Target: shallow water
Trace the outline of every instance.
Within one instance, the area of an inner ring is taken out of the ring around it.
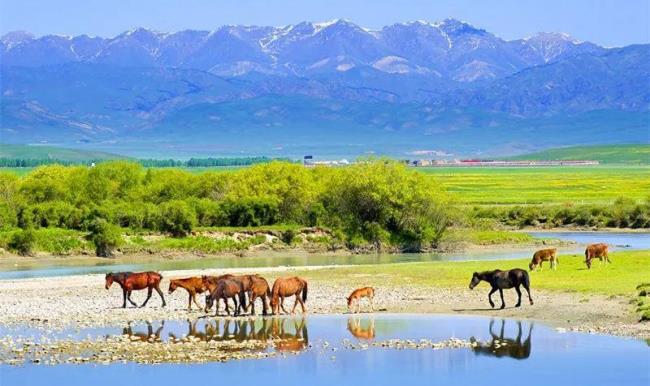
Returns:
[[[282,324],[283,339],[271,340],[267,349],[293,351],[285,357],[237,360],[222,363],[145,365],[132,363],[103,365],[90,364],[46,366],[42,365],[0,366],[0,385],[51,385],[53,379],[64,380],[66,385],[115,385],[115,378],[146,380],[146,384],[158,385],[200,382],[234,384],[244,381],[248,384],[282,384],[292,385],[307,382],[311,385],[354,384],[453,384],[464,385],[490,383],[489,379],[506,377],[527,385],[571,384],[580,385],[648,385],[650,381],[650,349],[644,341],[583,333],[561,333],[541,324],[522,321],[463,316],[368,314],[362,316],[336,315],[231,321],[227,327],[224,320],[204,319],[195,323],[174,321],[145,323],[136,321],[129,326],[62,332],[58,334],[77,336],[130,333],[148,337],[150,332],[166,341],[173,335],[193,334],[202,339],[266,339],[263,331],[280,331],[278,326]],[[371,347],[365,350],[350,349],[346,342],[370,344],[391,339],[402,339],[442,341],[451,337],[482,342],[476,348],[406,349]],[[39,330],[21,330],[22,335],[38,336]],[[0,328],[0,335],[14,334],[9,330]],[[508,343],[497,348],[493,339]]]
[[[0,266],[0,280],[99,273],[105,273],[113,271],[141,271],[150,270],[159,271],[220,268],[250,268],[257,267],[347,265],[382,264],[406,262],[441,261],[493,260],[531,257],[533,248],[517,250],[506,250],[498,252],[492,250],[442,254],[430,253],[383,254],[353,255],[342,256],[324,255],[292,256],[290,251],[286,257],[271,256],[273,257],[258,256],[241,258],[229,257],[190,259],[125,264],[107,260],[91,265],[58,265],[54,263],[30,265]],[[535,237],[549,239],[557,239],[577,242],[575,246],[561,248],[561,253],[570,253],[583,254],[585,244],[595,242],[604,242],[609,244],[612,250],[633,250],[650,249],[650,233],[600,232],[529,232]]]

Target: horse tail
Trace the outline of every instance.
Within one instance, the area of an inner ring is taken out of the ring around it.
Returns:
[[[303,284],[302,297],[303,302],[307,301],[308,288],[308,284],[306,280],[303,280]]]
[[[270,298],[272,294],[271,293],[271,288],[267,283],[267,288],[266,293],[269,298]]]
[[[530,287],[530,279],[528,273],[529,272],[523,271],[523,283],[522,283],[526,289],[529,289]]]

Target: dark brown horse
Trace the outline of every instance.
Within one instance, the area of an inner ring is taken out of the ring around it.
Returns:
[[[307,299],[308,286],[307,281],[299,277],[289,277],[287,278],[278,278],[274,283],[272,290],[272,298],[270,303],[271,305],[273,314],[278,315],[281,308],[284,313],[288,313],[284,307],[284,299],[295,295],[295,302],[291,313],[294,313],[297,305],[300,303],[303,313],[307,312],[304,303]]]
[[[192,300],[200,311],[201,307],[196,300],[196,293],[200,294],[206,291],[207,287],[203,283],[202,277],[188,277],[190,278],[176,279],[171,279],[168,292],[170,295],[179,287],[185,289],[188,293],[189,297],[188,304],[188,310],[191,311],[192,307]]]
[[[137,307],[137,305],[130,297],[133,290],[148,290],[148,294],[146,299],[141,306],[142,308],[146,305],[150,298],[154,289],[160,295],[162,302],[162,306],[165,307],[166,303],[162,292],[160,289],[160,283],[162,279],[162,275],[156,272],[148,272],[134,273],[130,272],[108,273],[105,277],[105,288],[108,290],[111,286],[113,282],[117,282],[121,287],[123,292],[123,308],[126,308],[126,300],[128,300],[132,305]]]
[[[245,293],[242,283],[239,281],[231,279],[222,279],[217,282],[215,289],[206,297],[206,304],[205,311],[208,312],[212,307],[214,303],[215,307],[215,316],[218,316],[219,308],[219,299],[224,301],[227,314],[230,315],[230,309],[228,303],[228,299],[233,299],[235,305],[234,316],[238,316],[246,306]],[[237,304],[237,298],[239,298],[239,304]]]
[[[522,269],[510,269],[512,270],[503,271],[499,270],[479,272],[474,272],[470,283],[469,288],[472,289],[478,285],[482,281],[488,282],[492,288],[488,295],[489,303],[493,309],[495,305],[491,298],[492,294],[498,290],[499,290],[502,302],[501,309],[505,308],[505,303],[503,295],[503,289],[509,289],[514,287],[518,295],[518,300],[516,307],[521,306],[521,295],[520,286],[523,286],[527,292],[531,306],[533,302],[530,292],[530,281],[528,273]]]

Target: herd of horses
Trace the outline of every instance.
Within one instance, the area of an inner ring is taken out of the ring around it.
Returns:
[[[234,303],[233,315],[238,316],[248,312],[255,316],[255,303],[258,298],[262,304],[262,315],[268,315],[269,309],[273,315],[295,313],[297,306],[301,305],[302,313],[306,313],[306,305],[309,284],[305,279],[298,277],[281,277],[275,280],[271,288],[265,278],[257,274],[241,275],[224,274],[219,276],[202,276],[170,280],[168,292],[170,296],[179,286],[188,292],[188,310],[192,311],[192,302],[201,310],[196,298],[197,294],[206,293],[204,310],[207,314],[214,306],[215,316],[219,316],[219,304],[223,300],[227,316],[231,315],[229,300]],[[496,307],[491,296],[498,290],[501,298],[501,309],[505,308],[503,290],[514,288],[518,296],[516,307],[520,307],[522,294],[520,286],[526,290],[530,304],[534,305],[530,290],[530,280],[527,270],[516,268],[509,270],[494,270],[473,273],[469,287],[472,289],[484,280],[492,286],[487,298],[491,307]],[[108,290],[114,282],[119,284],[123,292],[123,308],[127,307],[127,301],[137,307],[136,303],[130,298],[133,290],[148,290],[147,298],[140,307],[145,307],[155,289],[162,301],[162,307],[167,306],[160,285],[163,278],[160,273],[150,271],[137,273],[129,272],[108,273],[105,277],[105,288]],[[355,290],[346,298],[348,310],[352,311],[356,304],[356,313],[360,312],[360,304],[363,297],[368,299],[371,312],[374,311],[374,301],[375,289],[371,287],[363,287]],[[536,251],[529,265],[530,271],[542,269],[542,263],[548,261],[552,269],[557,269],[558,261],[556,247]],[[587,268],[591,268],[593,258],[609,264],[607,243],[589,244],[585,251],[585,261]],[[287,311],[284,306],[285,298],[296,297],[291,312]]]

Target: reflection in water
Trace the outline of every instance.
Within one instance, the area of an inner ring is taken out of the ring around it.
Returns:
[[[167,335],[171,342],[183,342],[188,336],[205,342],[215,341],[220,342],[243,342],[252,341],[269,343],[267,348],[273,348],[278,351],[290,351],[295,352],[305,350],[308,346],[308,339],[307,324],[304,318],[275,318],[241,319],[237,320],[231,319],[218,319],[202,321],[196,320],[187,320],[187,333],[168,330]],[[128,335],[131,341],[140,341],[153,343],[162,341],[161,334],[164,327],[164,321],[159,328],[154,330],[151,323],[147,323],[147,332],[135,331],[130,322],[123,330],[123,334]]]
[[[134,332],[133,328],[130,321],[124,329],[123,327],[123,335],[128,335],[131,341],[154,342],[161,342],[161,333],[164,327],[164,321],[162,321],[160,326],[154,331],[153,326],[151,322],[146,322],[147,328],[147,332],[135,331]]]
[[[529,326],[527,337],[524,342],[521,341],[522,337],[522,326],[520,321],[517,321],[518,331],[517,337],[515,339],[509,338],[505,338],[504,334],[505,324],[505,320],[501,319],[501,325],[500,334],[498,335],[493,332],[494,319],[490,321],[489,331],[492,339],[488,344],[480,344],[471,349],[478,355],[484,355],[500,357],[509,357],[517,359],[525,359],[529,357],[531,352],[531,335],[533,327],[532,322]],[[473,342],[477,341],[473,336],[470,340]]]
[[[371,340],[375,338],[375,323],[374,319],[370,319],[368,326],[363,326],[359,317],[355,317],[348,318],[347,327],[348,331],[355,337],[362,340]]]

